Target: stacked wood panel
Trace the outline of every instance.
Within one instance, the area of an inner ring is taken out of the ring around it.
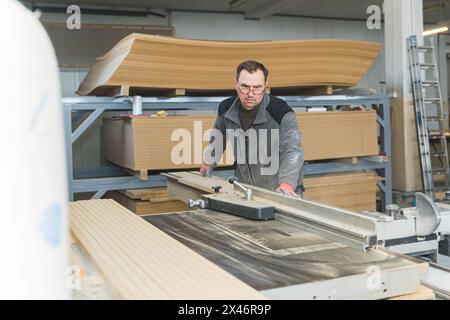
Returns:
[[[207,139],[203,141],[201,146],[195,141],[201,141],[203,133],[214,125],[215,115],[205,116],[197,116],[140,117],[104,119],[104,134],[105,156],[111,161],[121,166],[134,170],[155,170],[182,169],[199,167],[202,160],[203,149],[208,143]],[[304,149],[305,161],[376,155],[378,154],[376,115],[375,111],[359,111],[351,112],[297,113],[298,124],[302,134],[302,145]],[[190,163],[184,164],[176,164],[171,157],[175,146],[181,143],[183,139],[172,141],[172,134],[177,130],[185,130],[189,133],[191,150]],[[231,165],[234,161],[234,157],[225,155],[223,165]],[[204,131],[193,132],[195,124]]]
[[[309,176],[305,177],[304,182],[306,190],[304,196],[305,199],[341,208],[357,211],[376,211],[376,205],[377,183],[380,179],[376,174],[367,172],[357,172],[353,173],[346,173]]]
[[[186,204],[168,195],[166,188],[152,188],[148,189],[136,189],[116,191],[109,191],[103,198],[112,199],[119,203],[131,211],[139,215],[143,215],[159,213],[174,212],[189,210]]]
[[[256,60],[262,62],[270,71],[269,88],[292,88],[322,86],[329,85],[343,87],[355,86],[366,73],[380,52],[381,45],[377,43],[349,40],[302,40],[234,42],[194,40],[138,34],[131,34],[122,40],[104,56],[97,58],[77,91],[79,95],[108,95],[108,89],[125,87],[155,89],[181,89],[203,91],[230,90],[234,89],[235,68],[241,62],[247,60]]]

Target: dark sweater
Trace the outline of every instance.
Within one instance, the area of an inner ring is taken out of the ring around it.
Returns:
[[[242,105],[240,105],[239,114],[239,118],[241,126],[241,127],[244,131],[245,132],[246,131],[251,127],[256,116],[259,108],[259,105],[250,110],[245,109]]]

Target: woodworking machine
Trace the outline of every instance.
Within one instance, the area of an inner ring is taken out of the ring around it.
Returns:
[[[426,255],[434,257],[438,256],[438,244],[440,237],[450,234],[450,206],[443,203],[436,203],[420,192],[416,196],[416,207],[403,209],[392,205],[387,207],[387,214],[376,212],[354,212],[293,197],[289,197],[260,188],[239,183],[235,178],[224,180],[202,177],[194,173],[166,173],[169,194],[189,204],[192,210],[175,213],[144,216],[146,220],[270,298],[284,299],[379,299],[408,294],[418,291],[422,283],[426,282],[429,273],[436,265],[407,255],[417,256]],[[449,294],[450,288],[441,288],[444,296]],[[449,270],[443,267],[445,277],[450,278]]]

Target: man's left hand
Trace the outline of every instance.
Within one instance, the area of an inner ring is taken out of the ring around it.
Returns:
[[[280,193],[287,196],[297,196],[297,195],[294,190],[294,188],[292,185],[285,183],[281,183],[275,191],[275,192]]]

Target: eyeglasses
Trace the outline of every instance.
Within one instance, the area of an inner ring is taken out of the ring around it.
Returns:
[[[251,90],[254,93],[252,94],[258,95],[262,94],[265,90],[265,87],[261,86],[257,86],[252,88],[251,86],[247,86],[247,85],[242,84],[238,86],[240,92],[246,94],[250,93]]]

